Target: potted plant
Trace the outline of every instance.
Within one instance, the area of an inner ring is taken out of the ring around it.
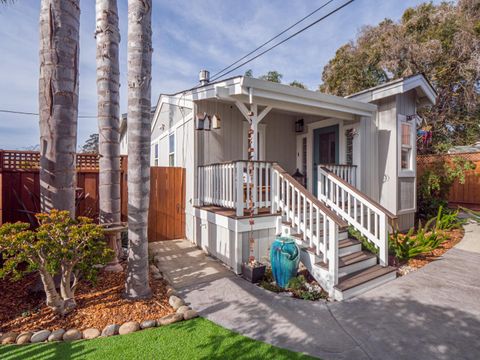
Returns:
[[[255,259],[252,255],[249,259],[249,261],[242,264],[242,277],[248,281],[253,283],[257,283],[261,281],[265,274],[266,266]]]

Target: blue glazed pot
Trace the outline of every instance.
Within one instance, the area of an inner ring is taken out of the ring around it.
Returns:
[[[300,252],[298,247],[293,239],[288,237],[279,237],[272,243],[270,253],[270,258],[273,276],[277,285],[284,289],[287,286],[290,279],[296,277],[300,259]]]

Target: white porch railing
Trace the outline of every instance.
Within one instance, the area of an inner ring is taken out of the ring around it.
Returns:
[[[259,208],[269,208],[271,205],[271,169],[272,163],[260,161],[247,161],[241,160],[237,161],[216,164],[212,164],[198,167],[198,197],[200,205],[213,205],[236,210],[236,216],[244,216],[245,210],[250,207],[249,200],[252,196],[254,213],[257,213]],[[253,176],[250,176],[249,163],[253,165]]]
[[[290,175],[278,165],[274,164],[272,168],[272,212],[280,211],[286,220],[290,222],[290,226],[303,234],[303,241],[310,249],[315,251],[316,255],[322,257],[324,263],[328,263],[328,271],[332,281],[332,287],[338,284],[338,252],[339,230],[349,226],[346,222],[317,199]]]
[[[325,167],[318,166],[318,195],[319,199],[326,203],[331,209],[356,229],[379,249],[379,256],[380,264],[384,266],[388,265],[388,231],[389,219],[394,219],[397,217],[391,213],[375,201],[358,190],[332,171]]]
[[[339,164],[321,164],[318,166],[326,168],[345,181],[352,185],[352,186],[357,187],[357,166],[355,165]]]

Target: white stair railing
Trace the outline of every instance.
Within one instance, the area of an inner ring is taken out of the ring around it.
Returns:
[[[378,248],[380,264],[384,266],[388,265],[388,240],[389,220],[397,217],[375,201],[358,190],[346,181],[327,168],[320,166],[318,168],[318,196],[320,200],[324,202],[337,214],[357,230]]]
[[[338,164],[321,164],[318,166],[327,168],[329,170],[345,181],[352,185],[352,186],[357,187],[357,167],[356,165]]]
[[[272,165],[272,213],[280,211],[285,219],[290,222],[291,227],[303,236],[303,243],[312,250],[328,264],[329,274],[332,280],[332,287],[338,283],[338,252],[339,230],[349,226],[346,222],[312,195],[297,181],[277,164]]]
[[[252,161],[253,171],[253,176],[249,175],[248,167],[250,162],[244,160],[207,165],[198,167],[198,177],[197,181],[198,187],[198,202],[200,206],[209,205],[213,205],[225,208],[236,209],[236,216],[243,216],[245,212],[249,207],[248,200],[252,196],[254,207],[254,212],[257,213],[259,208],[267,208],[271,206],[271,169],[272,163],[261,161]]]

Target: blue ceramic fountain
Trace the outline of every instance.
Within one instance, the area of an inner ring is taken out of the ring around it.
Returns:
[[[300,259],[300,252],[298,246],[292,238],[286,237],[279,237],[271,244],[270,258],[273,276],[277,285],[284,289],[287,286],[290,279],[296,277]]]

